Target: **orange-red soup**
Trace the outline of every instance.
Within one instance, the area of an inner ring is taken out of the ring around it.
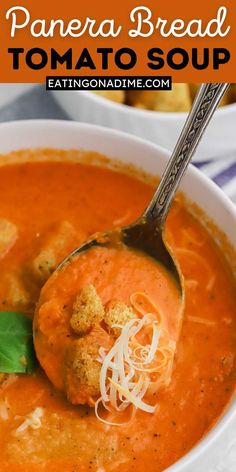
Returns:
[[[236,293],[234,280],[222,254],[200,222],[192,216],[180,198],[174,204],[167,223],[167,238],[179,261],[185,277],[186,291],[186,305],[181,336],[178,345],[171,385],[157,394],[159,406],[154,415],[139,411],[128,425],[117,427],[104,425],[96,419],[93,408],[73,406],[66,401],[64,395],[55,389],[40,368],[32,376],[18,375],[5,381],[0,388],[0,442],[1,472],[37,472],[43,470],[50,472],[125,471],[163,471],[191,449],[214,424],[229,400],[235,388],[236,377],[235,356],[236,351],[235,324]],[[153,192],[152,185],[129,175],[106,168],[72,162],[62,162],[69,156],[60,151],[61,162],[30,162],[0,166],[1,195],[0,204],[0,218],[10,220],[17,228],[17,240],[0,259],[0,302],[1,310],[11,309],[23,311],[32,316],[40,289],[59,261],[70,251],[93,233],[131,222],[142,212]],[[41,424],[36,430],[29,426],[22,432],[17,431],[19,427],[36,408],[42,409]],[[52,159],[58,154],[52,151],[42,153]],[[41,261],[46,252],[49,262],[47,268]]]

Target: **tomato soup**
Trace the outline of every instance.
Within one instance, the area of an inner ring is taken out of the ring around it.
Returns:
[[[78,314],[80,318],[77,322],[77,327],[70,323],[74,300],[83,287],[95,286],[103,306],[113,305],[112,314],[113,323],[124,324],[131,319],[126,320],[127,307],[133,303],[136,308],[136,315],[139,316],[139,305],[142,304],[141,315],[151,312],[157,324],[165,333],[168,349],[170,344],[176,346],[181,328],[183,311],[181,294],[174,279],[167,270],[150,257],[140,251],[132,250],[120,242],[106,247],[94,247],[74,257],[71,261],[55,272],[42,289],[34,320],[36,353],[41,364],[53,384],[61,390],[65,390],[64,367],[66,353],[72,344],[76,344],[76,339],[82,339],[89,342],[95,342],[98,335],[97,329],[92,338],[87,336],[93,327],[100,328],[99,341],[100,347],[108,347],[116,341],[110,336],[110,342],[106,335],[110,333],[109,324],[106,314],[96,324],[93,319],[91,325],[86,328],[81,323],[82,310],[86,302],[85,298]],[[91,296],[89,311],[93,310],[94,300]],[[72,396],[72,403],[76,403],[76,391]],[[122,310],[121,301],[125,303]],[[170,354],[174,355],[175,348]],[[94,357],[99,356],[98,351]]]
[[[189,451],[212,427],[223,411],[235,390],[236,378],[235,356],[236,352],[236,283],[222,251],[202,224],[193,215],[182,197],[177,196],[167,220],[166,237],[184,274],[186,301],[181,332],[177,342],[171,382],[156,394],[157,409],[152,414],[137,410],[135,415],[125,424],[117,426],[102,423],[95,415],[94,408],[84,405],[72,405],[64,394],[56,362],[60,365],[60,352],[49,348],[61,333],[56,322],[54,327],[50,307],[47,314],[51,333],[44,347],[52,356],[44,367],[49,378],[40,366],[30,375],[18,374],[0,376],[0,448],[2,472],[38,472],[44,470],[48,472],[74,472],[163,471]],[[153,193],[152,181],[139,178],[139,173],[125,173],[123,169],[94,165],[84,160],[79,162],[82,153],[73,153],[75,160],[71,161],[71,153],[64,151],[31,151],[29,162],[20,162],[21,159],[27,161],[27,153],[10,156],[11,164],[0,166],[1,191],[0,208],[0,311],[15,310],[33,317],[42,287],[46,283],[39,300],[44,301],[54,286],[48,278],[67,254],[96,232],[118,227],[132,222],[142,213]],[[160,271],[158,280],[151,259],[149,269],[143,274],[134,276],[131,282],[129,268],[135,273],[136,255],[129,258],[128,273],[122,272],[111,293],[112,284],[106,284],[96,271],[101,254],[91,254],[91,271],[82,274],[83,283],[95,283],[104,304],[114,295],[127,303],[131,292],[149,289],[153,298],[170,319],[176,307],[176,290]],[[70,285],[69,278],[60,284],[60,299],[65,307]],[[117,265],[122,264],[116,254]]]

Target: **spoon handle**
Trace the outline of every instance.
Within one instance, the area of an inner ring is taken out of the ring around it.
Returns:
[[[157,229],[162,230],[170,207],[177,190],[180,182],[195,151],[208,124],[216,108],[228,87],[229,83],[210,83],[208,84],[203,84],[200,89],[195,100],[173,152],[168,164],[165,170],[160,183],[148,207],[145,211],[143,215],[149,223],[154,224]]]

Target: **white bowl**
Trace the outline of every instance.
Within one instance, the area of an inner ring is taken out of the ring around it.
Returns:
[[[126,163],[132,163],[142,168],[149,173],[158,174],[162,173],[166,165],[169,153],[163,149],[151,143],[124,133],[99,127],[67,121],[45,120],[29,120],[0,124],[0,153],[7,153],[14,150],[45,147],[68,149],[76,148],[86,150],[97,151],[111,157],[117,158]],[[234,398],[217,423],[206,437],[186,455],[169,468],[167,472],[188,472],[211,471],[214,464],[226,457],[228,445],[235,435],[236,423],[236,398]],[[236,249],[236,211],[233,205],[219,188],[195,168],[190,166],[182,182],[181,188],[190,199],[198,204],[217,224],[226,234],[232,244]]]
[[[56,100],[72,119],[104,126],[131,133],[139,137],[147,139],[172,151],[186,119],[188,113],[166,112],[158,112],[139,109],[111,101],[90,92],[84,91],[54,91],[53,93]],[[200,144],[194,159],[196,161],[202,161],[210,159],[224,157],[236,150],[236,135],[235,131],[236,123],[236,104],[231,104],[217,110]]]

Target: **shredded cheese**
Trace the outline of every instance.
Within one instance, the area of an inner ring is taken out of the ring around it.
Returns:
[[[130,297],[130,301],[132,306],[138,314],[143,316],[149,312],[150,314],[150,312],[154,314],[156,319],[159,323],[160,324],[162,323],[162,319],[163,317],[158,307],[157,306],[149,296],[144,292],[134,292]]]
[[[166,340],[166,333],[163,334],[160,328],[159,322],[153,314],[147,314],[140,318],[136,318],[131,320],[124,325],[114,325],[115,328],[119,328],[121,332],[110,351],[106,352],[104,348],[100,348],[98,361],[102,364],[100,374],[100,388],[101,396],[97,401],[95,405],[95,413],[98,419],[107,424],[112,425],[119,425],[123,423],[117,423],[104,419],[99,412],[99,406],[102,405],[108,412],[123,412],[130,406],[136,409],[140,409],[148,413],[154,413],[156,409],[157,405],[152,405],[146,402],[145,398],[151,392],[155,391],[155,385],[159,382],[157,388],[161,385],[168,384],[165,371],[171,376],[171,370],[175,349],[175,343]],[[163,339],[165,340],[164,346]]]
[[[33,412],[29,413],[26,418],[24,422],[15,430],[15,434],[17,435],[20,434],[29,428],[29,427],[35,430],[40,428],[42,424],[41,421],[41,419],[44,413],[44,409],[40,407],[37,407]]]
[[[185,286],[190,289],[195,289],[197,288],[199,284],[197,280],[193,279],[186,279],[185,282]]]
[[[197,264],[196,265],[202,267],[203,272],[207,274],[208,278],[208,280],[206,284],[206,289],[207,291],[211,291],[215,283],[215,275],[212,269],[209,264],[205,261],[204,257],[200,255],[196,252],[192,250],[184,248],[176,248],[175,251],[176,255],[181,257],[185,256],[188,262],[192,262]]]
[[[120,395],[120,400],[123,396],[125,400],[126,399],[131,403],[138,408],[139,408],[146,412],[150,413],[154,413],[154,412],[156,408],[155,406],[151,406],[144,402],[136,395],[136,396],[131,392],[112,380],[113,379],[109,379],[110,381],[117,390]]]
[[[4,399],[0,400],[0,419],[4,421],[7,421],[9,418],[9,404],[6,398],[2,398]]]

